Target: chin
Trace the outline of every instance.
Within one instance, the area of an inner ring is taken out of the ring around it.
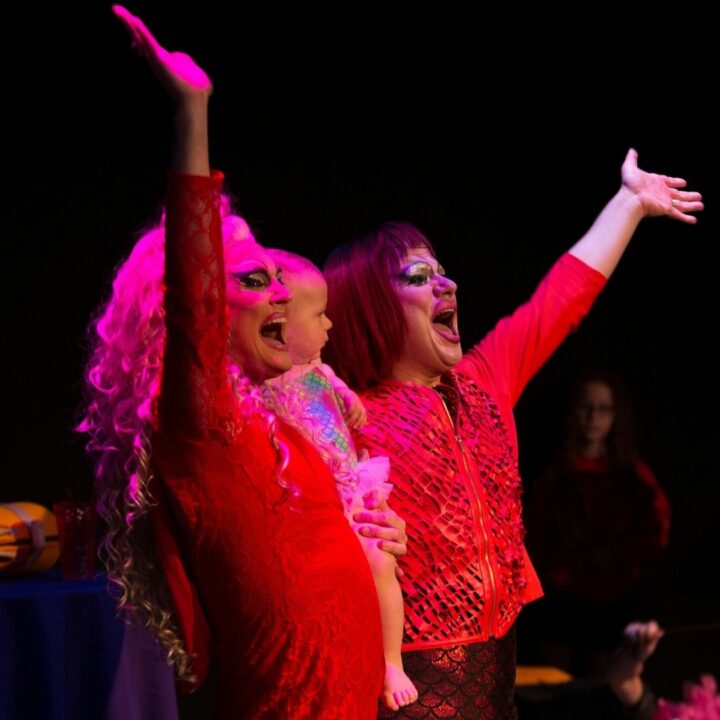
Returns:
[[[279,376],[288,370],[292,367],[292,362],[288,356],[281,358],[273,358],[265,362],[260,365],[254,364],[244,366],[244,371],[251,382],[256,385],[262,384],[266,380]]]
[[[446,372],[456,366],[461,360],[463,355],[462,351],[458,346],[458,350],[454,352],[444,352],[439,355],[441,361],[443,365],[443,369],[442,372]]]
[[[281,374],[291,369],[294,363],[292,359],[288,356],[277,363],[274,369],[275,370],[274,374],[277,375]]]

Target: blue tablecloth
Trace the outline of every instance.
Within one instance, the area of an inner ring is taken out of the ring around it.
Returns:
[[[39,575],[16,578],[0,578],[0,720],[178,720],[174,681],[171,669],[164,661],[162,652],[147,629],[120,621],[103,574],[86,581],[63,581],[57,569]]]

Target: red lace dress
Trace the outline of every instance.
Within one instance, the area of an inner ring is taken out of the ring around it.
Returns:
[[[504,319],[445,376],[437,389],[401,381],[387,381],[362,396],[369,418],[355,439],[358,449],[389,456],[394,510],[406,520],[410,552],[402,560],[405,609],[405,652],[405,668],[420,690],[420,701],[404,710],[403,717],[512,718],[512,689],[514,682],[514,639],[508,635],[523,605],[543,594],[525,549],[520,499],[521,489],[513,408],[527,383],[587,312],[605,281],[602,275],[567,253],[555,264],[528,302]],[[462,697],[453,696],[462,685]],[[423,677],[412,674],[416,666]]]
[[[298,487],[302,495],[291,503],[277,480],[278,455],[270,440],[266,420],[235,394],[228,379],[225,283],[218,211],[222,178],[171,176],[167,215],[166,306],[167,342],[157,428],[153,438],[153,462],[162,483],[157,489],[162,500],[155,514],[156,539],[177,617],[200,676],[205,672],[208,640],[218,672],[217,718],[339,719],[358,720],[374,717],[383,674],[380,616],[371,574],[360,544],[345,520],[333,477],[318,454],[297,432],[279,422],[276,438],[288,447],[290,460],[282,478]]]

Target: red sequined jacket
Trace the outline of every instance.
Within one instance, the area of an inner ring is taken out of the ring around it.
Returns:
[[[502,636],[510,629],[523,605],[543,594],[525,548],[521,512],[516,430],[512,410],[527,383],[587,312],[606,281],[602,275],[568,253],[555,264],[528,301],[503,320],[445,376],[440,391],[409,382],[388,381],[363,395],[369,421],[356,437],[358,449],[391,457],[392,507],[407,523],[409,554],[403,559],[405,607],[405,650],[417,650],[480,641]]]

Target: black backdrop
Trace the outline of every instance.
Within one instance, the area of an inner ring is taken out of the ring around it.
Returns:
[[[641,167],[687,177],[709,205],[695,228],[660,219],[646,220],[590,317],[533,382],[518,407],[522,465],[528,483],[547,457],[560,396],[568,378],[587,362],[602,361],[617,370],[632,387],[640,416],[642,450],[669,493],[674,509],[673,548],[663,578],[661,611],[673,622],[710,621],[716,611],[718,475],[713,454],[717,430],[715,266],[710,258],[717,235],[717,155],[713,20],[645,7],[581,6],[566,14],[539,3],[531,11],[515,5],[490,10],[447,2],[422,10],[413,2],[232,4],[206,2],[181,10],[178,4],[138,2],[129,8],[143,17],[167,46],[191,52],[213,77],[211,154],[261,241],[299,251],[320,262],[337,242],[379,220],[402,217],[418,224],[435,243],[444,265],[460,285],[461,323],[466,347],[527,295],[551,261],[579,237],[618,185],[620,164],[628,147],[638,148]],[[90,493],[90,469],[72,429],[79,404],[87,320],[138,228],[153,219],[161,201],[169,146],[169,105],[140,60],[130,51],[128,38],[106,5],[97,3],[84,10],[30,6],[4,10],[4,138],[6,218],[2,266],[4,450],[0,484],[0,502],[23,499],[43,502]]]

